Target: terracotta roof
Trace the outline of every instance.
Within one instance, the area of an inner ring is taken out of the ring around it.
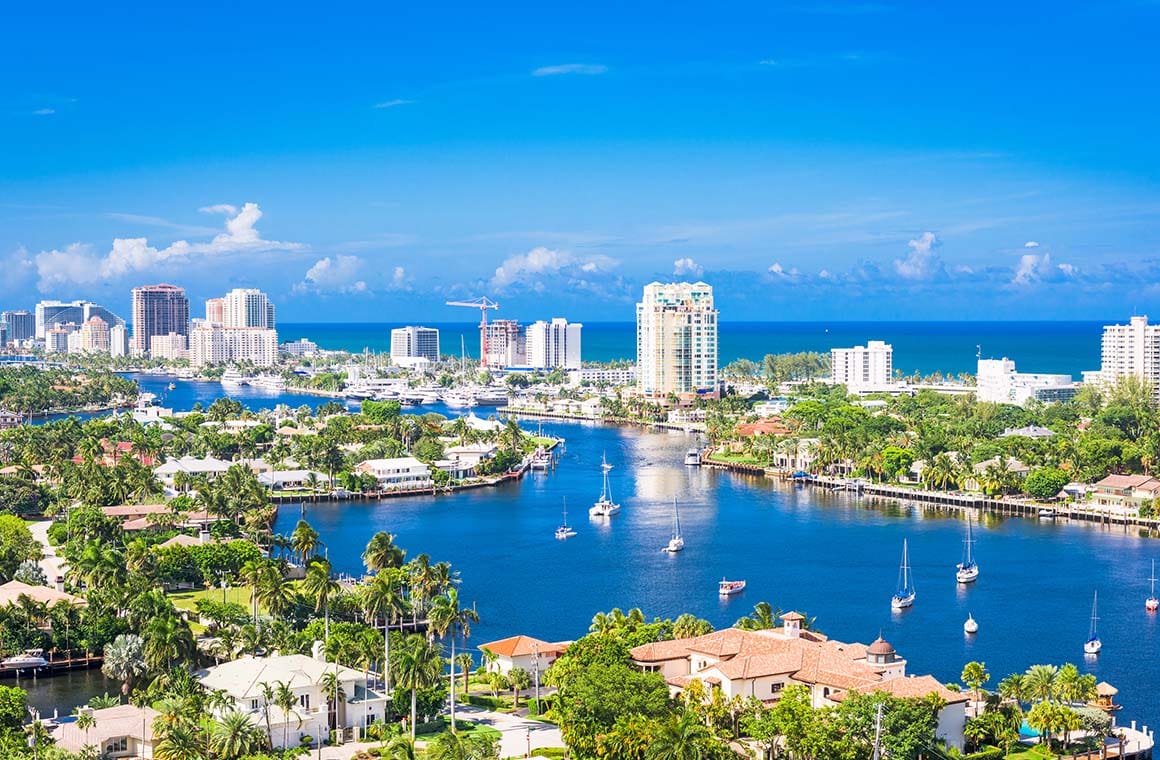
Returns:
[[[1151,477],[1146,475],[1108,475],[1094,485],[1101,487],[1120,488],[1139,488],[1155,480]]]
[[[535,638],[523,635],[518,635],[478,646],[481,650],[485,649],[499,656],[508,657],[529,656],[535,654],[535,647],[538,647],[540,655],[559,655],[567,648],[567,644],[546,642]]]
[[[135,517],[139,517],[150,514],[170,512],[169,506],[162,504],[127,504],[123,505],[101,507],[102,514],[107,517],[119,517],[124,518]]]
[[[1096,692],[1098,696],[1113,696],[1117,694],[1118,690],[1108,682],[1104,681],[1096,685]]]
[[[792,431],[776,419],[770,419],[752,423],[740,423],[735,426],[735,432],[740,437],[751,437],[759,435],[786,435]]]
[[[931,675],[916,676],[891,678],[877,683],[850,688],[846,691],[833,694],[829,697],[832,701],[841,702],[849,692],[868,693],[882,692],[898,698],[922,698],[934,694],[949,704],[963,702],[967,702],[970,697],[966,694],[949,690]]]
[[[50,605],[60,601],[65,601],[74,606],[86,606],[86,601],[79,597],[45,586],[26,584],[16,580],[0,585],[0,606],[5,606],[17,603],[20,596],[25,595],[38,602]]]
[[[781,615],[781,619],[783,622],[788,621],[805,621],[805,616],[795,611],[789,611]]]
[[[891,655],[896,653],[895,648],[880,636],[866,649],[868,654],[877,655]]]

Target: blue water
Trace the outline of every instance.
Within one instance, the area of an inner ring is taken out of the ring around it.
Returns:
[[[977,353],[986,358],[1014,358],[1020,371],[1079,374],[1086,369],[1099,369],[1101,322],[730,322],[726,320],[719,325],[719,362],[723,365],[737,358],[761,359],[765,354],[807,351],[827,352],[832,348],[865,344],[869,340],[885,340],[894,346],[894,366],[906,373],[975,373]],[[283,341],[305,336],[327,349],[388,351],[391,324],[288,323],[278,326]],[[582,357],[586,362],[635,358],[635,325],[630,322],[585,323],[582,332]],[[458,354],[463,343],[469,356],[478,357],[479,333],[474,323],[429,324],[441,330],[441,350],[446,354]]]

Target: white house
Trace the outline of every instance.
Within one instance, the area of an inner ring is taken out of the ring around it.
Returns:
[[[506,676],[515,668],[520,668],[532,674],[538,668],[541,674],[566,650],[569,642],[552,643],[523,635],[517,635],[478,646],[480,650],[485,653],[484,665],[489,672],[498,672]]]
[[[301,469],[294,470],[272,470],[258,474],[257,479],[260,484],[272,490],[288,490],[306,488],[312,474],[320,486],[328,486],[330,482],[328,475],[320,472]]]
[[[768,704],[776,702],[788,685],[804,685],[809,691],[814,709],[836,703],[848,691],[892,691],[897,685],[891,681],[907,682],[911,697],[935,693],[947,703],[940,713],[940,738],[961,750],[967,697],[949,691],[934,679],[907,679],[906,662],[881,636],[870,645],[840,642],[801,627],[805,617],[793,611],[782,615],[782,627],[767,630],[747,631],[731,628],[692,638],[651,643],[630,650],[633,661],[644,670],[661,673],[675,695],[697,679],[708,689],[719,689],[727,699],[737,696],[757,698]]]
[[[376,690],[363,672],[326,661],[322,653],[322,642],[315,642],[312,656],[295,654],[266,657],[244,657],[199,671],[196,675],[206,689],[223,691],[233,702],[232,708],[250,715],[255,725],[265,728],[268,711],[272,744],[276,748],[300,747],[302,736],[325,737],[333,727],[360,730],[385,716],[386,697]],[[266,685],[277,689],[283,684],[289,687],[294,697],[294,707],[287,712],[264,696]],[[337,674],[344,695],[333,712],[329,709],[324,687],[326,674]]]
[[[419,489],[432,487],[433,483],[428,465],[412,457],[399,457],[395,458],[365,460],[356,465],[355,470],[361,473],[369,473],[376,478],[381,488],[388,489]]]
[[[122,758],[153,758],[154,739],[152,725],[159,713],[151,708],[128,705],[119,705],[114,707],[99,709],[81,707],[81,711],[91,715],[95,722],[92,727],[86,730],[78,728],[75,721],[58,722],[50,734],[56,746],[71,753],[81,753],[87,745],[95,747],[101,756],[115,760]]]
[[[154,476],[164,484],[171,487],[174,481],[174,475],[181,471],[189,476],[204,475],[211,480],[229,470],[230,463],[211,456],[203,458],[185,456],[177,459],[169,459],[165,463],[154,469]]]
[[[498,450],[496,444],[485,442],[477,442],[468,444],[445,447],[444,456],[449,459],[457,461],[462,465],[473,468],[477,466],[480,462],[494,457]]]

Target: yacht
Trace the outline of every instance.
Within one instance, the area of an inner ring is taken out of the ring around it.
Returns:
[[[550,451],[540,448],[531,456],[530,467],[534,470],[549,470],[552,464],[552,455]]]
[[[965,633],[973,635],[978,632],[979,626],[971,614],[969,612],[968,618],[964,623],[963,628]]]
[[[222,374],[220,381],[223,386],[240,387],[246,385],[246,378],[240,371],[235,368],[229,368]]]
[[[578,534],[572,527],[568,525],[567,517],[566,500],[565,498],[563,510],[563,523],[555,530],[555,537],[561,540],[565,540]]]
[[[1084,651],[1086,655],[1095,655],[1099,654],[1102,648],[1102,643],[1098,635],[1097,626],[1098,617],[1097,614],[1097,606],[1098,592],[1093,592],[1093,602],[1089,637],[1084,644]]]
[[[685,543],[681,534],[679,515],[679,511],[675,497],[674,499],[674,513],[673,532],[670,540],[663,550],[669,553],[676,553],[682,551],[685,547]]]
[[[609,482],[609,472],[612,468],[612,465],[608,464],[603,454],[601,467],[603,472],[603,481],[602,490],[599,498],[589,510],[590,517],[609,517],[616,514],[620,511],[620,505],[612,500]]]
[[[973,557],[972,547],[974,542],[970,518],[968,514],[967,525],[967,533],[964,542],[964,560],[957,565],[956,579],[958,583],[964,584],[973,582],[977,580],[979,575],[979,568]]]
[[[475,406],[475,400],[471,394],[462,390],[453,390],[445,392],[442,396],[443,403],[449,408],[470,408]]]
[[[684,457],[684,464],[688,466],[699,466],[701,463],[701,454],[699,449],[695,448],[691,448],[686,453]]]
[[[741,593],[746,588],[746,582],[744,579],[731,581],[724,578],[719,582],[719,596],[729,596]]]
[[[508,394],[506,388],[498,386],[494,387],[489,386],[478,389],[474,394],[475,403],[480,406],[504,406],[508,401]]]
[[[27,649],[21,654],[6,658],[0,661],[0,668],[18,670],[43,668],[48,664],[46,659],[44,658],[42,649]]]
[[[250,380],[249,384],[254,387],[260,388],[268,391],[281,392],[285,390],[286,386],[285,382],[282,377],[275,375],[261,375]]]
[[[916,594],[908,558],[908,541],[904,539],[901,563],[899,573],[898,589],[891,599],[891,607],[895,610],[900,610],[912,606],[916,598]]]

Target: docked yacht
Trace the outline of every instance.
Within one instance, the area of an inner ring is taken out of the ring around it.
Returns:
[[[241,387],[246,385],[247,378],[237,369],[231,367],[224,372],[220,380],[221,384],[226,387]]]
[[[701,454],[699,449],[695,448],[691,448],[686,453],[684,457],[684,464],[688,466],[699,466],[701,463]]]
[[[17,670],[39,669],[44,667],[49,663],[43,656],[43,649],[27,649],[21,654],[6,658],[0,661],[0,669]]]

